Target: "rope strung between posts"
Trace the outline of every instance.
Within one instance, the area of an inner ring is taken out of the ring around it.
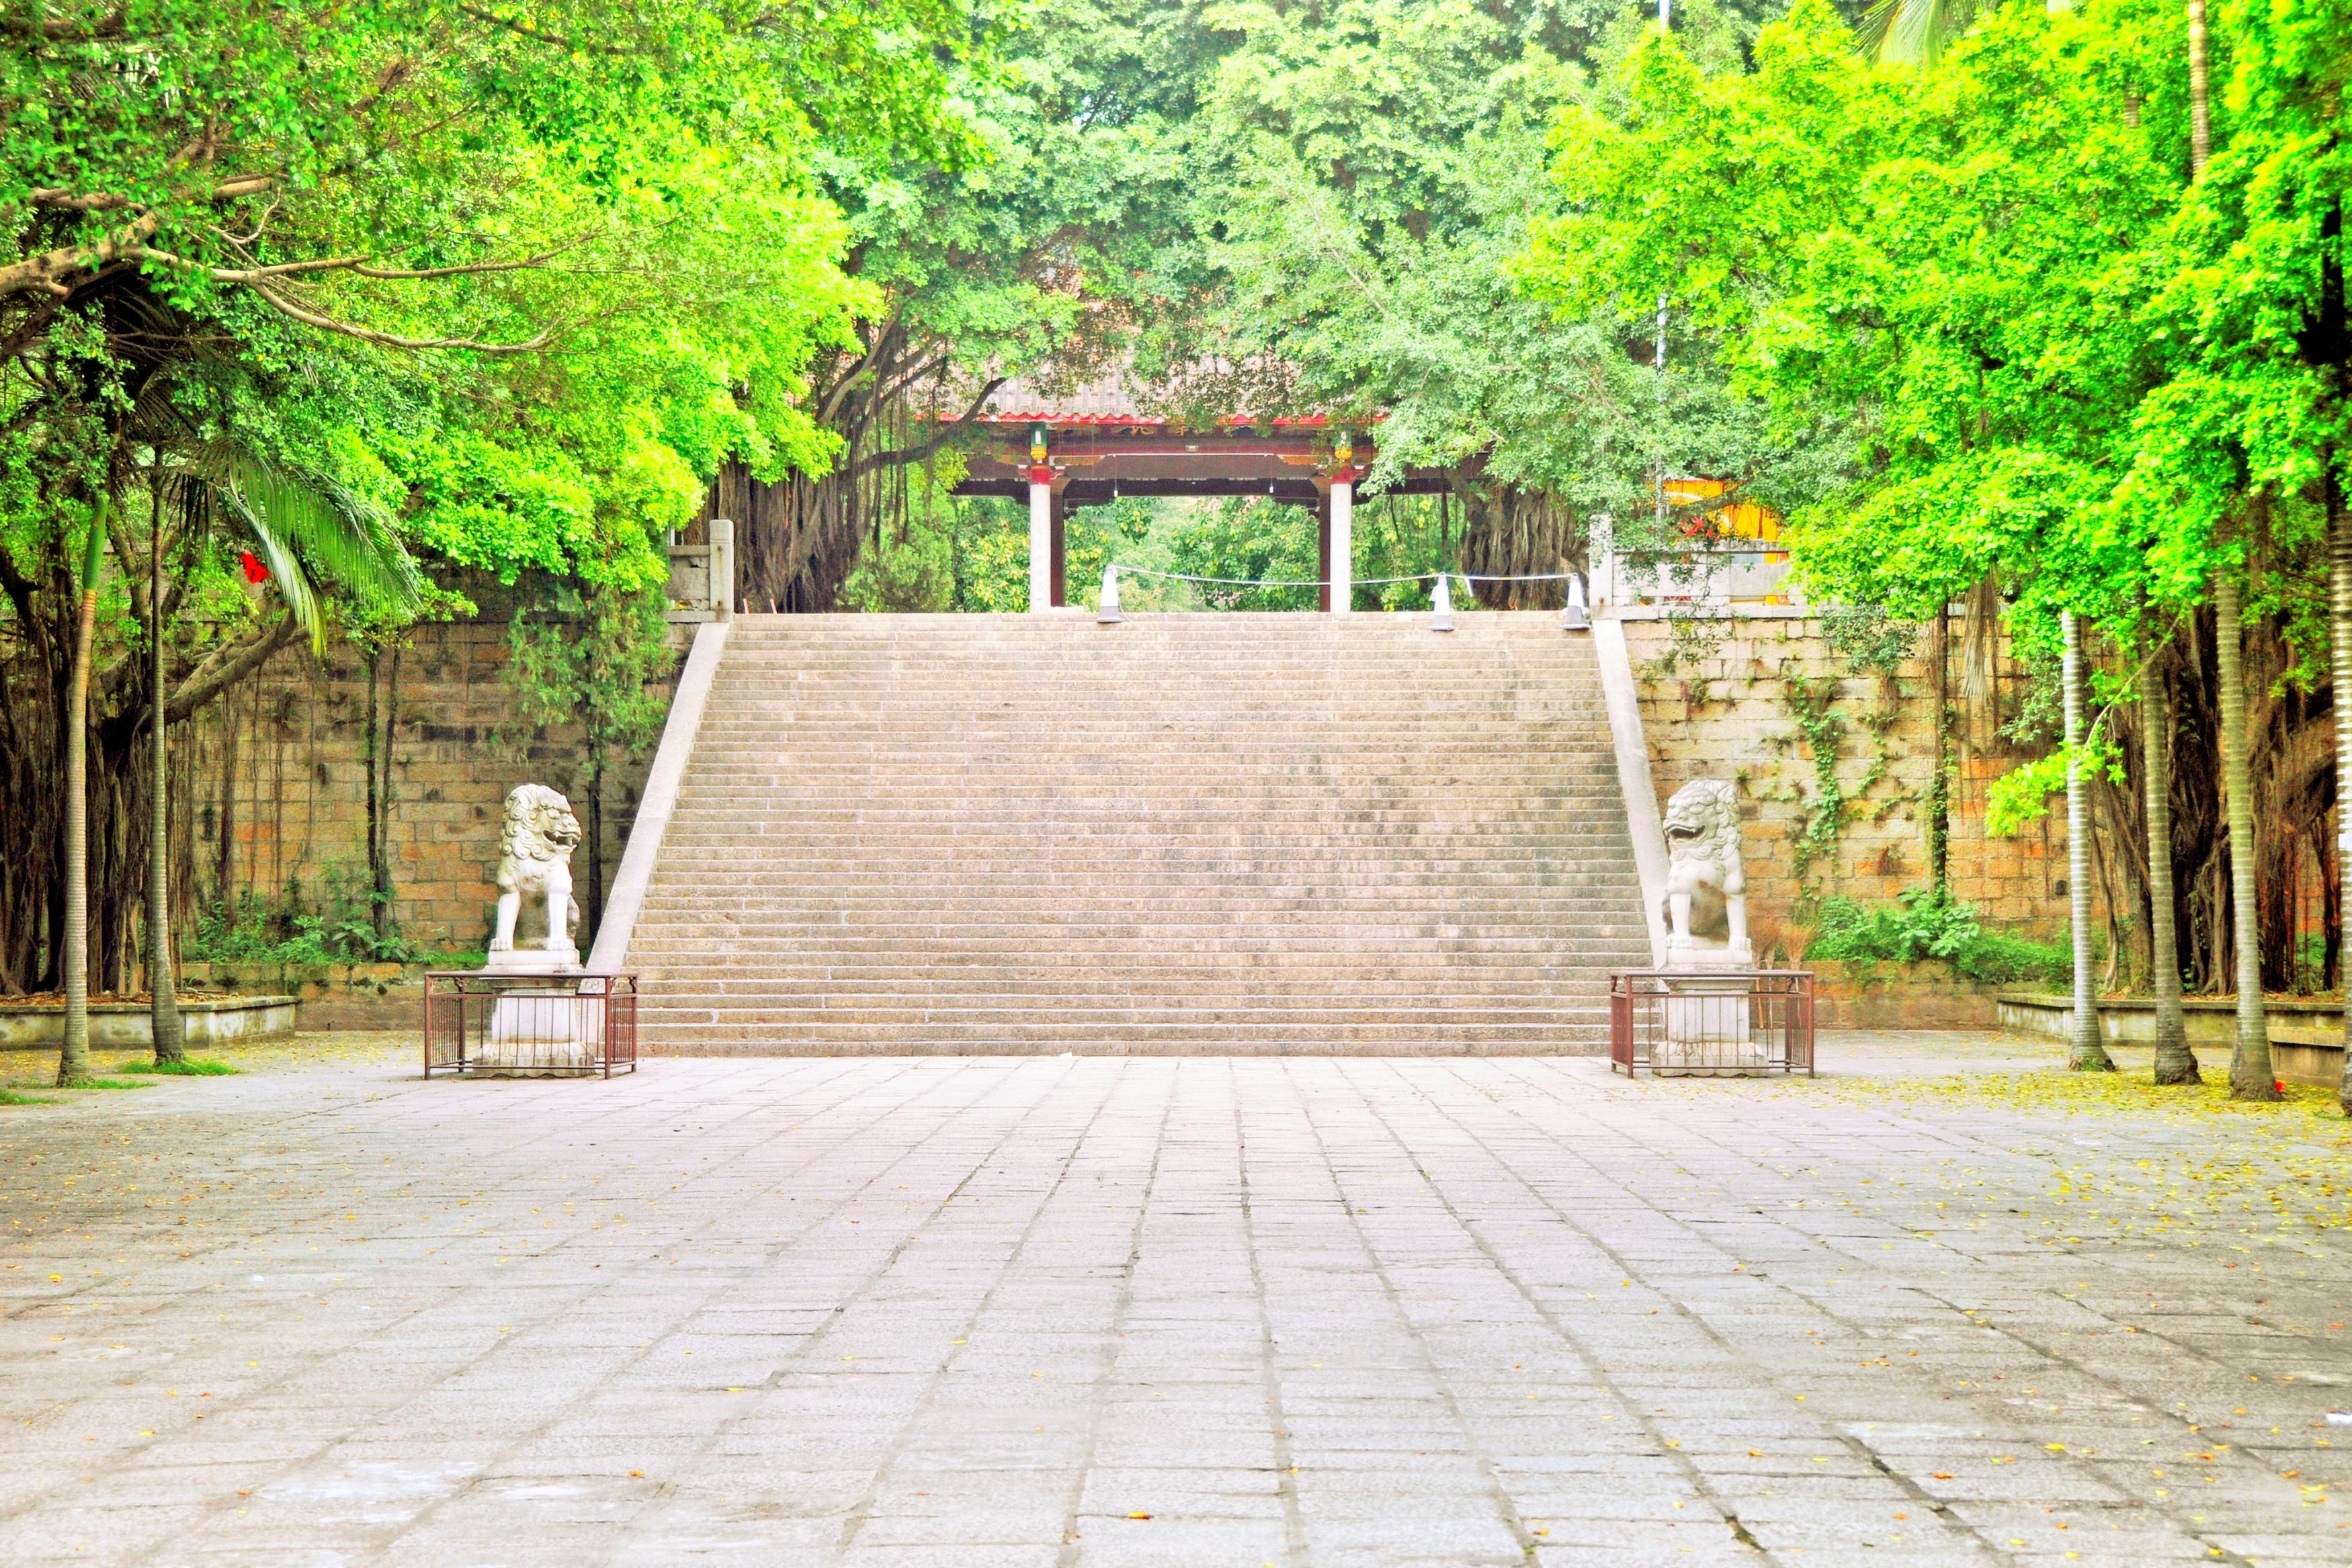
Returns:
[[[1353,586],[1375,586],[1413,582],[1433,581],[1441,576],[1468,582],[1530,582],[1571,580],[1581,575],[1574,572],[1503,575],[1435,571],[1402,576],[1350,579]],[[1213,585],[1297,588],[1331,586],[1329,580],[1280,580],[1210,577],[1150,569],[1114,561],[1108,568],[1122,575],[1138,575]]]
[[[1583,576],[1574,572],[1500,575],[1450,572],[1428,573],[1354,580],[1364,586],[1433,581],[1432,631],[1453,631],[1450,583],[1458,577],[1465,583],[1566,581],[1569,586],[1561,623],[1564,630],[1587,630],[1590,624]],[[1225,578],[1181,573],[1125,565],[1114,560],[1106,563],[1096,620],[1102,624],[1116,624],[1123,620],[1118,581],[1122,571],[1165,580],[1228,586],[1304,588],[1337,586],[1321,580],[1274,580]]]

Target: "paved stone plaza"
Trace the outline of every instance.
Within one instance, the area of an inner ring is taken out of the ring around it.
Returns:
[[[1626,1083],[1592,1060],[1108,1058],[654,1061],[635,1079],[422,1083],[407,1058],[375,1057],[0,1112],[6,1208],[0,1561],[175,1564],[1182,1564],[2114,1563],[2352,1562],[2342,1478],[2352,1253],[2338,1232],[2293,1224],[2295,1203],[2188,1202],[2168,1185],[2211,1147],[2215,1124],[2154,1113],[2067,1117],[1895,1093],[1880,1082]],[[2343,1174],[2342,1123],[2273,1153]]]

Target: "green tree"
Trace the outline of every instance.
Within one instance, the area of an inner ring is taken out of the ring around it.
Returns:
[[[656,594],[607,585],[583,591],[564,586],[544,597],[535,612],[518,616],[509,627],[509,683],[517,688],[523,716],[541,725],[576,726],[581,730],[588,853],[584,947],[600,926],[605,891],[604,848],[608,772],[616,755],[640,751],[658,738],[667,704],[648,687],[675,664],[666,647],[662,602]]]
[[[1381,416],[1373,491],[1408,465],[1444,468],[1465,516],[1454,565],[1483,575],[1547,574],[1582,564],[1588,517],[1609,511],[1639,543],[1658,472],[1699,473],[1760,486],[1790,455],[1767,438],[1753,402],[1727,395],[1706,337],[1679,318],[1663,383],[1645,332],[1637,337],[1615,279],[1582,294],[1538,273],[1525,289],[1519,263],[1534,228],[1561,204],[1543,173],[1545,139],[1558,113],[1591,99],[1581,60],[1633,47],[1639,7],[1593,9],[1582,29],[1544,6],[1484,6],[1454,0],[1426,5],[1362,3],[1312,9],[1230,5],[1213,18],[1238,35],[1204,98],[1198,162],[1203,172],[1194,225],[1222,287],[1201,329],[1232,374],[1202,392],[1266,411]],[[1739,58],[1740,18],[1703,0],[1682,16],[1695,46],[1728,66]],[[1558,604],[1562,589],[1554,583],[1482,588],[1501,604]]]
[[[79,595],[68,715],[65,767],[65,848],[67,870],[63,929],[66,1010],[58,1082],[67,1087],[89,1079],[87,952],[89,789],[86,722],[104,538],[104,503],[88,523],[78,578]]]
[[[2345,322],[2343,193],[2348,175],[2344,98],[2352,13],[2334,4],[2284,10],[2245,4],[2223,6],[2219,32],[2228,69],[2224,135],[2215,138],[2204,109],[2204,13],[2190,11],[2193,182],[2154,259],[2147,327],[2167,345],[2163,380],[2136,415],[2138,497],[2165,506],[2178,520],[2173,575],[2193,580],[2210,570],[2219,618],[2234,623],[2266,571],[2294,574],[2296,536],[2306,528],[2324,539],[2331,600],[2346,508],[2342,500],[2352,340]],[[2273,1096],[2259,967],[2249,974],[2245,930],[2238,942],[2239,1044],[2232,1063],[2232,1094],[2259,1099]],[[2252,870],[2235,863],[2256,829],[2244,741],[2229,758],[2232,871],[2241,925],[2251,925]],[[2352,620],[2328,608],[2331,663],[2352,666]],[[2336,798],[2340,806],[2352,768],[2352,734],[2337,716]],[[2246,695],[2225,673],[2221,697],[2241,722]],[[2234,666],[2243,655],[2227,626],[2221,653]]]
[[[0,57],[0,200],[17,241],[0,278],[0,587],[12,635],[0,643],[0,772],[26,786],[0,820],[0,990],[55,983],[66,927],[54,777],[67,746],[79,537],[59,524],[103,495],[117,512],[230,446],[274,472],[312,476],[383,515],[398,552],[509,580],[535,567],[593,585],[648,588],[664,573],[656,540],[693,516],[706,476],[736,455],[824,468],[835,448],[805,404],[806,371],[878,298],[839,266],[850,233],[814,172],[821,158],[892,156],[970,140],[946,97],[948,72],[975,36],[958,0],[891,0],[851,9],[697,3],[538,10],[416,0],[372,8],[132,2],[53,5]],[[121,983],[153,814],[131,810],[133,737],[185,718],[301,634],[366,612],[333,570],[318,610],[243,587],[236,556],[212,542],[179,552],[163,604],[202,605],[204,616],[166,615],[165,675],[125,654],[155,609],[139,573],[101,583],[88,690],[95,853],[92,959],[103,982]],[[255,497],[242,483],[206,488],[201,529],[166,507],[164,538],[217,538],[208,519]],[[278,590],[302,591],[271,559]],[[137,550],[116,526],[118,560]]]
[[[2061,611],[2098,622],[2129,642],[2197,598],[2201,556],[2154,511],[2116,503],[2117,487],[2139,463],[2135,424],[2162,369],[2137,318],[2182,189],[2170,161],[2185,142],[2178,88],[2159,92],[2178,51],[2127,5],[2080,16],[2003,7],[1923,70],[1880,70],[1856,57],[1834,16],[1815,0],[1759,36],[1753,74],[1707,73],[1669,41],[1654,38],[1628,60],[1619,115],[1570,111],[1556,135],[1571,213],[1539,231],[1529,270],[1641,300],[1675,287],[1720,332],[1734,389],[1766,400],[1780,432],[1848,456],[1790,517],[1800,561],[1815,593],[1939,622],[1952,598],[2008,584],[2027,644],[2052,641]]]

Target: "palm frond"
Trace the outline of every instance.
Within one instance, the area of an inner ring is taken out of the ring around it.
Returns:
[[[323,654],[326,636],[325,609],[292,545],[268,511],[256,507],[242,488],[229,485],[221,486],[219,493],[224,510],[242,523],[255,542],[269,571],[272,585],[312,644],[314,653]]]
[[[1975,23],[1979,6],[1975,0],[1876,0],[1857,25],[1864,53],[1885,64],[1931,65]]]
[[[398,540],[383,509],[323,475],[288,473],[235,444],[216,442],[198,450],[194,465],[227,511],[251,534],[282,598],[318,651],[323,651],[327,620],[321,578],[370,611],[394,616],[412,615],[424,602],[425,585],[419,570]]]

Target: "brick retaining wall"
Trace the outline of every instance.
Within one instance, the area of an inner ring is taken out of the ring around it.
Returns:
[[[586,826],[586,758],[578,728],[525,724],[507,675],[509,623],[495,592],[475,592],[485,613],[468,622],[419,625],[397,657],[386,653],[378,664],[379,729],[388,727],[389,789],[382,810],[394,896],[392,915],[409,939],[434,948],[480,949],[488,938],[504,796],[518,783],[541,782],[565,792]],[[367,667],[351,644],[331,643],[323,664],[300,645],[278,655],[259,676],[205,712],[179,747],[175,825],[185,891],[209,906],[249,893],[275,900],[295,881],[312,909],[319,906],[332,874],[357,890],[367,885]],[[616,753],[607,768],[602,856],[607,884],[619,862],[653,748],[635,757]],[[588,909],[590,845],[574,852],[575,897]]]
[[[1816,619],[1785,615],[1688,623],[1629,619],[1625,630],[1660,802],[1694,777],[1729,779],[1740,787],[1751,927],[1760,956],[1791,963],[1802,954],[1812,901],[1832,893],[1874,906],[1929,883],[1928,801],[1935,771],[1932,674],[1917,653],[1898,665],[1891,686],[1875,672],[1858,673],[1827,643]],[[2005,700],[2012,705],[2019,672],[2003,658],[1971,705],[1960,667],[1960,619],[1952,625],[1957,776],[1951,787],[1948,869],[1956,895],[1975,905],[1988,925],[2044,941],[2063,941],[2069,907],[2063,810],[2012,840],[1991,839],[1983,830],[1986,786],[2027,758],[1996,737]],[[1881,969],[1860,986],[1835,966],[1823,977],[1835,1024],[1927,1027],[1996,1023],[1991,988],[1969,985],[1932,964]],[[1843,722],[1832,774],[1850,797],[1846,826],[1829,852],[1801,869],[1797,847],[1821,794],[1814,748],[1799,721],[1800,685],[1818,690],[1835,684],[1828,711]]]
[[[1875,674],[1854,674],[1810,619],[1759,617],[1677,629],[1663,619],[1624,624],[1661,801],[1695,777],[1730,778],[1743,795],[1752,925],[1760,953],[1785,962],[1801,954],[1808,899],[1828,890],[1875,905],[1927,882],[1927,796],[1934,765],[1928,673],[1916,656],[1899,667],[1891,693]],[[507,675],[508,626],[495,593],[479,593],[480,619],[417,628],[400,656],[384,827],[394,862],[394,916],[412,939],[438,947],[478,948],[488,936],[502,798],[518,782],[543,781],[583,801],[586,771],[577,731],[522,725]],[[331,870],[361,886],[365,881],[367,671],[353,649],[336,644],[322,666],[297,648],[196,722],[179,797],[192,806],[176,828],[198,896],[215,901],[226,868],[230,892],[278,896],[296,878],[315,904]],[[1957,727],[1978,744],[1961,748],[1951,803],[1952,884],[1991,925],[2049,941],[2063,936],[2066,909],[2063,814],[2010,841],[1983,833],[1984,786],[2022,758],[1989,741],[1996,716],[1964,711]],[[1824,975],[1825,1025],[1992,1025],[1991,991],[1956,981],[1933,964],[1875,970],[1862,983],[1832,966]],[[1813,754],[1791,707],[1791,677],[1838,685],[1830,711],[1844,721],[1835,775],[1856,797],[1833,850],[1800,874],[1796,846],[1819,792]],[[609,773],[604,852],[607,881],[619,863],[651,748]],[[373,1015],[383,1003],[340,984],[329,1012]],[[584,845],[574,872],[583,907],[589,892]],[[390,654],[379,664],[379,700],[393,689]]]

